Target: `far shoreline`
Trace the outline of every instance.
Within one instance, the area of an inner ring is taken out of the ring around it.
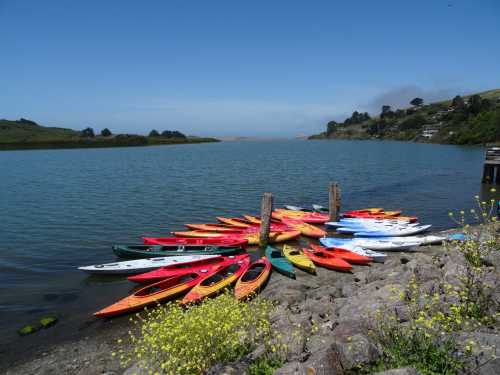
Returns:
[[[112,142],[111,140],[87,141],[78,141],[74,142],[70,141],[54,142],[40,142],[26,143],[22,142],[10,143],[0,143],[0,151],[13,151],[36,150],[78,149],[101,148],[135,147],[142,147],[168,145],[201,144],[199,143],[213,143],[222,142],[218,139],[214,138],[191,138],[193,139],[181,140],[163,140],[156,142],[128,142],[125,140],[122,142]]]

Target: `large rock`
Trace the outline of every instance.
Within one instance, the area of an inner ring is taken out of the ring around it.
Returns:
[[[470,333],[464,333],[460,334],[457,341],[464,346],[472,342],[471,349],[472,347],[472,353],[471,368],[477,368],[476,374],[481,375],[498,375],[500,372],[500,355],[498,351],[500,347],[500,336],[498,333],[480,332],[472,332]]]
[[[353,317],[358,317],[361,319],[372,315],[378,310],[389,310],[394,311],[395,306],[400,303],[397,291],[403,289],[402,285],[398,284],[385,283],[382,281],[379,281],[367,284],[360,288],[357,294],[349,298],[342,299],[342,303],[337,304],[336,314],[340,320],[349,320]]]
[[[271,318],[271,321],[274,328],[281,333],[281,338],[277,338],[279,343],[286,345],[287,349],[286,357],[287,361],[303,360],[307,340],[311,333],[311,315],[306,312],[295,314],[282,306],[276,312]]]
[[[380,352],[367,336],[360,334],[355,334],[352,336],[335,341],[330,350],[335,354],[335,359],[339,362],[341,367],[345,370],[349,370],[364,366],[374,362],[380,355]]]
[[[303,365],[303,369],[305,370],[304,374],[311,375],[342,375],[344,372],[339,356],[338,352],[334,348],[334,346],[327,346],[313,353]]]
[[[273,375],[306,375],[306,371],[303,366],[300,362],[296,361],[297,362],[290,362],[286,364],[282,367],[274,372]]]
[[[273,375],[343,375],[344,371],[339,360],[338,355],[330,345],[317,350],[303,363],[297,361],[288,363],[281,368],[275,371]]]

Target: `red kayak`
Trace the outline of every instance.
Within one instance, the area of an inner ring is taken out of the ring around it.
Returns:
[[[368,209],[366,210],[358,210],[348,211],[342,214],[343,217],[348,218],[370,219],[385,220],[395,220],[403,222],[416,222],[418,218],[414,216],[401,216],[401,211],[384,211],[380,209]],[[381,210],[379,211],[373,211],[375,210]]]
[[[128,277],[128,280],[137,283],[150,283],[159,281],[170,277],[179,276],[193,272],[203,272],[201,273],[209,272],[219,266],[228,259],[238,259],[237,256],[228,257],[218,256],[212,258],[173,264],[154,270],[140,274]]]
[[[222,224],[185,224],[186,227],[193,230],[200,230],[209,232],[224,233],[256,233],[260,231],[260,225],[252,224],[245,228],[232,225]],[[270,227],[270,231],[283,231],[292,229],[288,225],[281,223],[272,223]]]
[[[304,254],[312,260],[315,264],[320,266],[338,271],[348,272],[352,270],[352,265],[340,258],[328,253],[327,251],[320,250],[316,250],[304,248],[303,250]]]
[[[146,237],[142,237],[143,241],[145,245],[165,245],[163,246],[172,245],[204,245],[208,246],[229,247],[235,247],[239,246],[243,248],[249,243],[246,239],[236,238],[220,238],[216,237],[212,238],[198,238],[166,237],[162,238]]]
[[[348,262],[348,263],[362,265],[366,265],[372,262],[372,258],[357,254],[353,252],[347,250],[336,248],[326,248],[318,245],[310,244],[310,247],[314,250],[321,251],[325,251],[332,255],[333,255]]]
[[[329,221],[329,216],[321,213],[313,212],[296,211],[284,209],[277,209],[273,211],[272,216],[273,218],[281,220],[284,217],[301,220],[303,222],[313,224],[322,224]]]

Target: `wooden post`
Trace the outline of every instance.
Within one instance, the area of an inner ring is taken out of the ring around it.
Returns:
[[[489,164],[485,164],[484,166],[483,175],[483,183],[487,183],[490,184],[494,182],[493,180],[494,176],[494,168],[493,166]]]
[[[272,193],[264,193],[263,196],[261,206],[261,217],[260,232],[259,243],[261,247],[267,246],[269,240],[269,236],[271,220],[273,208],[273,197]]]
[[[485,183],[489,183],[490,176],[490,165],[486,164],[484,164],[483,171],[483,175],[482,182]]]
[[[335,182],[330,184],[329,195],[329,208],[330,220],[333,221],[338,221],[339,218],[341,202],[340,189],[337,183]]]

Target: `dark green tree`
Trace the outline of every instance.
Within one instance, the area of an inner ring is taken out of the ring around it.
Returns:
[[[396,118],[400,118],[405,117],[406,113],[406,111],[402,109],[397,109],[394,113],[394,114]]]
[[[160,136],[159,132],[158,131],[153,129],[153,130],[150,131],[149,136],[150,137],[156,137]]]
[[[419,114],[417,114],[404,120],[398,126],[399,130],[405,130],[418,129],[422,127],[426,122],[426,118]]]
[[[493,102],[490,100],[486,98],[483,98],[481,102],[481,107],[480,111],[482,112],[490,110],[492,107],[493,109]]]
[[[391,106],[387,105],[383,105],[382,108],[380,117],[383,119],[383,118],[387,118],[392,117],[394,116],[394,112],[392,111]]]
[[[410,101],[410,104],[414,106],[421,106],[424,102],[425,101],[421,98],[418,97],[414,98],[414,99]]]
[[[101,136],[106,137],[108,137],[112,135],[112,133],[108,128],[104,128],[101,132]]]
[[[81,136],[87,138],[91,138],[95,137],[95,135],[94,130],[90,127],[88,127],[81,131]]]
[[[327,129],[326,131],[327,135],[331,135],[332,134],[336,131],[338,124],[338,123],[334,121],[329,121],[327,125]]]
[[[461,110],[465,109],[465,103],[462,97],[458,95],[453,98],[452,103],[451,105],[457,110]]]
[[[168,138],[181,138],[185,139],[186,137],[184,134],[178,131],[172,131],[166,130],[161,133],[162,138],[163,137]]]
[[[391,106],[389,105],[383,105],[381,110],[381,114],[385,114],[391,111]]]
[[[476,115],[480,113],[482,108],[482,98],[478,95],[473,95],[469,98],[469,102],[467,107],[467,111],[469,114]]]

